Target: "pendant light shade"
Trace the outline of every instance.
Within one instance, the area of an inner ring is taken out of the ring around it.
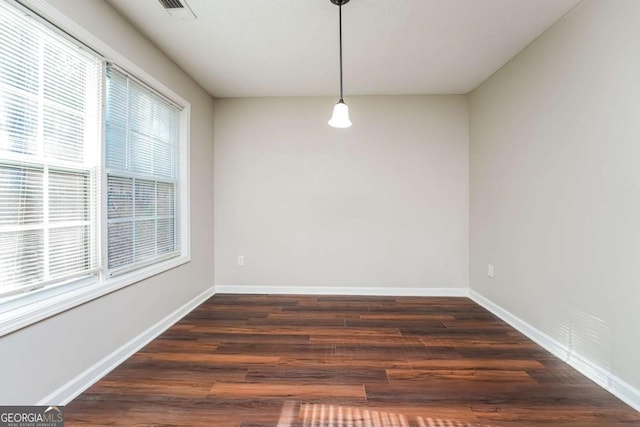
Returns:
[[[352,123],[349,118],[349,109],[342,99],[334,105],[333,112],[331,118],[328,123],[331,126],[335,128],[346,128],[351,127]]]
[[[343,78],[342,55],[342,16],[341,11],[342,5],[346,4],[350,0],[330,0],[331,2],[339,7],[339,35],[340,51],[339,49],[340,57],[340,97],[339,102],[335,104],[331,118],[328,122],[329,125],[335,128],[349,128],[352,124],[349,118],[349,110],[343,99]]]

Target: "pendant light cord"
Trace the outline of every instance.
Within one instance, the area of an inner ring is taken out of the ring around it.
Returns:
[[[339,48],[340,56],[340,98],[339,102],[343,102],[343,75],[342,42],[342,14],[341,12],[342,4],[340,1],[339,8],[339,36],[340,50]]]

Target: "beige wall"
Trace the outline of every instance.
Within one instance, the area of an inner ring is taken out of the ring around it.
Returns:
[[[339,292],[345,288],[362,287],[362,293],[369,293],[374,286],[392,293],[409,288],[419,293],[428,288],[467,287],[468,209],[468,151],[467,104],[465,96],[393,96],[389,97],[348,97],[354,127],[334,130],[327,123],[335,98],[220,99],[215,102],[215,243],[216,289],[241,291],[248,286],[263,286],[266,293],[282,286],[290,291]],[[245,266],[236,266],[236,255],[245,256]]]
[[[52,5],[188,101],[192,104],[191,131],[191,233],[192,262],[188,264],[111,294],[7,336],[0,338],[0,404],[34,404],[103,358],[213,285],[213,225],[211,215],[213,207],[213,175],[211,166],[213,161],[213,99],[172,62],[101,0],[49,0]]]
[[[640,174],[640,2],[636,0],[586,0],[470,95],[470,282],[473,289],[589,360],[610,371],[636,388],[640,387]],[[495,264],[495,279],[487,279],[487,263]]]

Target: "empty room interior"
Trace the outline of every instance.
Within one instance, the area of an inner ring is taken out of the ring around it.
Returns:
[[[63,412],[66,425],[289,426],[640,426],[640,0],[0,0],[0,406],[24,405]]]

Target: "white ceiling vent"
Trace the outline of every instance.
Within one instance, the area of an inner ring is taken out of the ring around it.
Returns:
[[[164,9],[174,18],[179,20],[188,19],[195,19],[197,18],[195,14],[185,0],[158,0]]]

